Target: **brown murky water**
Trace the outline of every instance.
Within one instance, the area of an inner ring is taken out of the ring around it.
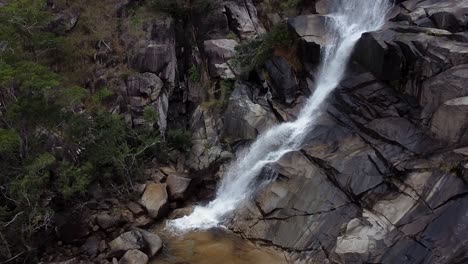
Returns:
[[[165,243],[164,251],[151,263],[156,264],[164,263],[167,264],[200,264],[282,264],[286,263],[283,256],[279,252],[265,248],[261,248],[248,241],[246,241],[235,235],[222,230],[201,231],[188,233],[182,236],[173,236],[164,232],[158,231]]]

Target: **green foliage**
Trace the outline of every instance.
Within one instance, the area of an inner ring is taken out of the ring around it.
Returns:
[[[50,14],[45,10],[46,4],[46,0],[14,0],[5,6],[0,8],[0,39],[7,42],[7,48],[4,53],[0,53],[0,58],[3,57],[9,58],[13,55],[17,57],[27,58],[32,56],[36,58],[47,57],[50,51],[55,50],[61,41],[61,38],[56,36],[52,33],[44,31],[51,18]]]
[[[193,64],[190,68],[189,70],[189,74],[190,78],[193,82],[199,82],[201,79],[200,73],[198,68]]]
[[[212,94],[210,94],[209,100],[205,101],[202,105],[204,108],[214,110],[220,110],[224,109],[227,105],[232,92],[234,89],[234,81],[232,80],[222,80],[218,83],[216,92]]]
[[[236,48],[236,55],[233,61],[244,71],[250,71],[261,66],[271,57],[275,50],[274,49],[291,47],[293,43],[293,39],[292,35],[289,31],[286,24],[282,23],[277,25],[269,32],[252,40],[239,45]]]
[[[64,161],[60,166],[59,173],[56,182],[57,188],[59,192],[63,195],[65,199],[69,199],[76,194],[82,194],[86,192],[87,188],[90,183],[92,179],[93,166],[89,162],[81,166],[75,166],[70,164]]]
[[[154,106],[148,106],[144,109],[144,113],[143,116],[146,122],[152,126],[154,124],[158,121],[159,117],[159,116]]]
[[[191,146],[191,135],[190,131],[185,130],[181,129],[172,129],[174,130],[169,130],[167,133],[167,141],[170,147],[173,147],[181,151],[189,151]]]
[[[50,170],[49,170],[56,160],[52,154],[48,153],[43,153],[38,156],[29,163],[25,168],[23,176],[16,179],[12,182],[11,192],[12,196],[21,201],[21,200],[26,199],[25,203],[26,202],[31,203],[31,201],[37,201],[45,188],[50,176]]]
[[[114,92],[113,92],[106,87],[104,87],[100,89],[92,96],[92,100],[95,104],[99,104],[102,103],[107,99],[113,96],[114,94]]]
[[[89,184],[94,181],[111,181],[118,184],[129,185],[140,176],[145,164],[156,157],[162,156],[165,145],[161,142],[158,130],[151,126],[134,129],[128,128],[122,116],[109,113],[105,106],[114,95],[114,91],[105,87],[97,90],[94,94],[78,85],[74,78],[82,80],[82,73],[90,72],[89,61],[99,43],[112,46],[112,52],[116,52],[118,45],[111,44],[119,37],[113,34],[117,29],[114,1],[84,1],[92,6],[82,9],[79,23],[65,40],[45,30],[50,20],[45,0],[14,0],[4,7],[0,7],[0,40],[7,43],[7,49],[0,51],[0,197],[0,262],[19,254],[15,261],[30,263],[35,246],[33,237],[37,232],[44,231],[49,227],[53,209],[77,199],[86,194]],[[170,139],[175,148],[187,148],[185,133],[174,133]],[[143,114],[147,122],[155,124],[158,118],[155,108],[147,108]],[[62,57],[63,64],[50,60],[55,56]],[[63,69],[64,64],[70,66],[59,74],[51,69]],[[83,1],[70,1],[71,6],[83,5]],[[69,69],[71,74],[61,78]],[[107,23],[100,23],[105,18]]]
[[[14,155],[14,153],[19,151],[19,148],[21,143],[21,139],[19,135],[14,130],[0,129],[0,155],[4,155],[2,156],[7,157],[10,155]]]
[[[15,243],[28,243],[37,228],[43,225],[50,213],[50,209],[42,200],[48,195],[56,196],[63,200],[67,201],[85,193],[90,183],[97,180],[110,180],[120,184],[130,184],[140,173],[145,163],[154,157],[160,142],[158,132],[151,129],[133,130],[127,127],[122,117],[108,112],[100,104],[114,94],[109,90],[104,88],[91,95],[84,89],[78,86],[65,86],[58,76],[46,67],[36,63],[24,61],[19,61],[14,63],[0,62],[0,97],[2,101],[0,112],[0,189],[13,200],[0,201],[0,207],[6,207],[12,215],[24,212],[10,227],[20,233]],[[78,107],[86,106],[86,102],[91,102],[91,107],[83,111],[74,111]],[[154,113],[145,110],[145,118],[154,118]]]

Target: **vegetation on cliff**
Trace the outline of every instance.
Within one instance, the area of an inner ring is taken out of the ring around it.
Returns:
[[[56,66],[67,63],[69,69],[75,68],[75,62],[62,60],[71,54],[73,58],[89,59],[79,44],[99,43],[102,39],[92,32],[78,42],[74,37],[64,37],[48,31],[52,16],[46,9],[46,0],[17,0],[0,9],[0,196],[0,260],[23,259],[33,264],[37,245],[33,242],[36,235],[44,231],[50,231],[52,215],[58,204],[68,203],[86,194],[89,184],[95,181],[110,182],[131,187],[135,178],[140,177],[144,163],[158,155],[168,145],[161,141],[155,120],[155,113],[150,110],[144,112],[149,125],[131,129],[127,126],[122,116],[110,113],[106,107],[114,93],[105,87],[92,92],[80,86],[79,78],[74,78],[72,69],[68,74],[55,73]],[[170,135],[174,147],[185,149],[187,145],[186,135],[182,132],[175,132]],[[77,75],[82,61],[77,60]]]

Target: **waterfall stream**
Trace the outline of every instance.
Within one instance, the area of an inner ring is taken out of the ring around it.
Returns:
[[[276,162],[286,153],[300,149],[307,134],[315,124],[324,107],[325,100],[343,79],[351,54],[356,43],[364,32],[374,31],[382,27],[386,20],[386,16],[391,7],[387,0],[334,0],[330,12],[326,17],[326,44],[322,49],[322,60],[317,77],[315,92],[308,100],[295,121],[283,123],[273,127],[265,132],[229,166],[218,188],[216,198],[205,206],[197,206],[191,215],[168,222],[168,227],[176,232],[182,232],[195,229],[206,229],[221,225],[226,218],[259,188],[263,184],[270,179],[258,180],[257,177],[265,165]]]

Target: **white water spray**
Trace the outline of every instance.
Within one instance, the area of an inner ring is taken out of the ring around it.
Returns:
[[[327,44],[323,49],[322,63],[319,70],[315,92],[301,111],[296,121],[284,123],[271,128],[262,135],[243,153],[229,167],[218,189],[216,199],[205,206],[197,206],[191,215],[168,222],[168,227],[178,232],[196,229],[208,229],[222,224],[229,214],[254,193],[260,184],[256,179],[265,165],[276,162],[286,153],[300,149],[306,135],[316,123],[317,117],[321,114],[320,110],[326,98],[339,84],[343,77],[354,46],[364,32],[374,31],[379,29],[385,23],[385,19],[390,7],[387,0],[336,0],[330,13],[327,17]]]

